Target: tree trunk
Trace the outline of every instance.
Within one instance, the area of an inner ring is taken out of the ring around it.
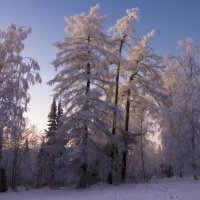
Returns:
[[[195,129],[193,126],[192,131],[192,136],[191,140],[192,146],[192,166],[194,175],[193,176],[194,180],[198,180],[197,170],[196,161],[196,155],[195,157],[196,152],[195,139]]]
[[[1,158],[2,160],[2,156],[3,140],[3,130],[0,126],[0,193],[2,192],[6,192],[8,190],[7,183],[6,174],[5,170],[1,164],[2,163]]]
[[[124,137],[124,141],[125,149],[122,154],[122,163],[121,180],[122,182],[126,182],[126,175],[127,159],[127,153],[128,149],[127,142],[127,133],[129,130],[129,121],[130,105],[130,96],[131,94],[130,87],[127,92],[126,109],[125,118],[125,122]],[[135,73],[132,73],[129,79],[129,83],[131,83],[133,79],[133,78],[137,73],[138,72],[133,72]]]
[[[122,165],[121,180],[122,182],[126,182],[126,173],[127,157],[127,134],[126,134],[129,130],[129,119],[130,103],[130,88],[127,93],[126,108],[125,122],[125,126],[124,141],[125,149],[122,154],[122,163],[123,161]]]
[[[84,122],[84,133],[83,137],[84,153],[84,160],[81,166],[81,167],[83,171],[83,176],[82,176],[80,181],[78,185],[78,187],[84,188],[88,186],[88,181],[87,172],[88,166],[87,155],[86,148],[87,150],[88,140],[88,127],[86,122]],[[87,98],[90,91],[90,83],[91,85],[90,77],[91,69],[90,62],[88,62],[87,67],[87,76],[88,76],[87,78],[86,89],[85,93],[87,97],[85,98]],[[88,99],[86,99],[86,103],[87,107],[86,109],[88,109]],[[88,38],[88,46],[90,43],[90,35]],[[90,55],[90,51],[88,51],[88,55]]]
[[[113,122],[112,131],[112,135],[116,135],[116,124],[117,112],[118,98],[119,86],[119,82],[120,66],[120,62],[117,67],[116,83],[115,92],[115,97],[114,101],[115,109],[113,115]],[[111,170],[108,177],[107,182],[110,184],[116,184],[116,179],[115,175],[117,170],[115,164],[114,165],[117,154],[115,145],[114,143],[111,148]]]
[[[117,113],[118,97],[119,87],[119,83],[120,67],[120,62],[117,67],[116,81],[115,92],[115,97],[114,101],[115,109],[113,115],[113,119],[112,134],[115,135],[116,133],[116,123]]]
[[[144,157],[143,146],[143,137],[141,134],[140,138],[141,142],[141,157],[142,167],[143,177],[143,181],[146,181],[146,173],[144,161]]]
[[[179,177],[182,178],[183,176],[182,167],[180,165],[179,172]]]
[[[16,182],[17,170],[17,166],[18,152],[18,148],[15,147],[14,154],[13,164],[12,167],[11,182],[11,188],[12,190],[16,190]]]
[[[0,126],[0,159],[1,161],[2,155],[3,141],[3,130]],[[2,162],[0,162],[0,163],[1,163]],[[1,167],[1,166],[0,165],[0,167]]]
[[[119,61],[117,67],[116,79],[115,84],[115,96],[114,101],[115,109],[113,115],[112,133],[112,135],[116,135],[116,122],[117,116],[118,102],[119,84],[120,69],[121,65],[121,61]],[[114,165],[118,152],[117,148],[115,144],[113,144],[111,148],[111,169],[108,176],[107,181],[108,183],[117,185],[116,175],[118,170],[117,169],[118,167]],[[125,34],[123,38],[120,42],[119,49],[119,58],[121,58],[122,50],[123,49],[124,41],[126,37],[126,35]]]

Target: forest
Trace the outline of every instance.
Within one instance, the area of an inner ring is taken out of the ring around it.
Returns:
[[[100,182],[116,185],[124,183],[142,183],[150,181],[154,177],[163,178],[192,176],[193,180],[198,180],[200,167],[200,46],[195,44],[190,37],[177,42],[176,53],[167,52],[162,55],[157,55],[151,47],[151,41],[154,36],[154,30],[150,30],[145,35],[141,35],[134,25],[140,19],[139,8],[128,9],[125,16],[117,20],[115,24],[105,31],[105,22],[110,19],[100,15],[100,5],[96,4],[88,13],[83,12],[66,18],[66,34],[62,41],[55,42],[56,54],[51,63],[55,70],[55,77],[46,83],[53,87],[53,95],[48,117],[47,128],[41,135],[34,125],[31,125],[25,116],[31,96],[29,90],[34,84],[41,84],[40,67],[37,61],[31,57],[24,55],[25,42],[31,32],[31,28],[10,24],[5,31],[0,29],[0,192],[6,192],[9,188],[15,191],[22,187],[28,190],[34,188],[42,188],[47,186],[51,189],[66,187],[85,188]]]

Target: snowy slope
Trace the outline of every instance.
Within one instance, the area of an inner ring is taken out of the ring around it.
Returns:
[[[0,200],[172,200],[170,199],[177,200],[200,200],[200,182],[196,182],[191,180],[173,179],[163,179],[161,180],[157,180],[150,183],[140,184],[127,184],[116,186],[107,185],[103,184],[93,186],[87,189],[66,189],[60,190],[40,189],[27,191],[13,192],[10,191],[6,193],[0,194]]]

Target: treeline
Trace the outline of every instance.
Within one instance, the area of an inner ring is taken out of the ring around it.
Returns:
[[[21,55],[24,46],[23,41],[30,31],[21,27],[17,28],[13,25],[9,26],[7,31],[1,31],[0,54],[0,81],[2,81],[0,92],[1,109],[0,128],[0,190],[6,190],[6,184],[14,189],[18,186],[23,186],[27,188],[48,186],[54,188],[65,186],[87,187],[97,182],[101,181],[116,185],[121,183],[148,181],[153,176],[168,176],[177,175],[181,176],[193,174],[194,179],[198,179],[199,167],[199,132],[200,122],[199,118],[200,72],[200,46],[194,46],[191,39],[186,39],[178,43],[177,55],[167,54],[160,56],[155,54],[149,44],[154,34],[154,30],[141,37],[133,24],[139,17],[137,8],[129,9],[124,17],[118,20],[114,26],[110,28],[108,32],[103,31],[103,24],[106,18],[99,15],[100,6],[91,7],[89,14],[84,13],[66,18],[67,25],[66,30],[67,34],[63,41],[55,44],[58,52],[55,59],[52,63],[57,71],[56,76],[47,83],[54,86],[54,98],[48,118],[48,127],[42,138],[30,137],[36,130],[26,128],[24,116],[30,97],[28,93],[29,85],[42,81],[37,71],[39,67],[36,61],[29,57],[27,61]],[[159,134],[160,138],[153,142],[152,138],[154,134]]]

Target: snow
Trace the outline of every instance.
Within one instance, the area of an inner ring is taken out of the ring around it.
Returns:
[[[87,189],[69,189],[51,190],[47,188],[30,190],[28,191],[23,191],[16,192],[10,191],[6,193],[0,193],[0,200],[171,200],[169,199],[178,200],[199,200],[200,196],[200,182],[186,179],[159,179],[149,182],[151,183],[137,184],[124,184],[117,186],[108,185],[104,184],[98,184]]]

